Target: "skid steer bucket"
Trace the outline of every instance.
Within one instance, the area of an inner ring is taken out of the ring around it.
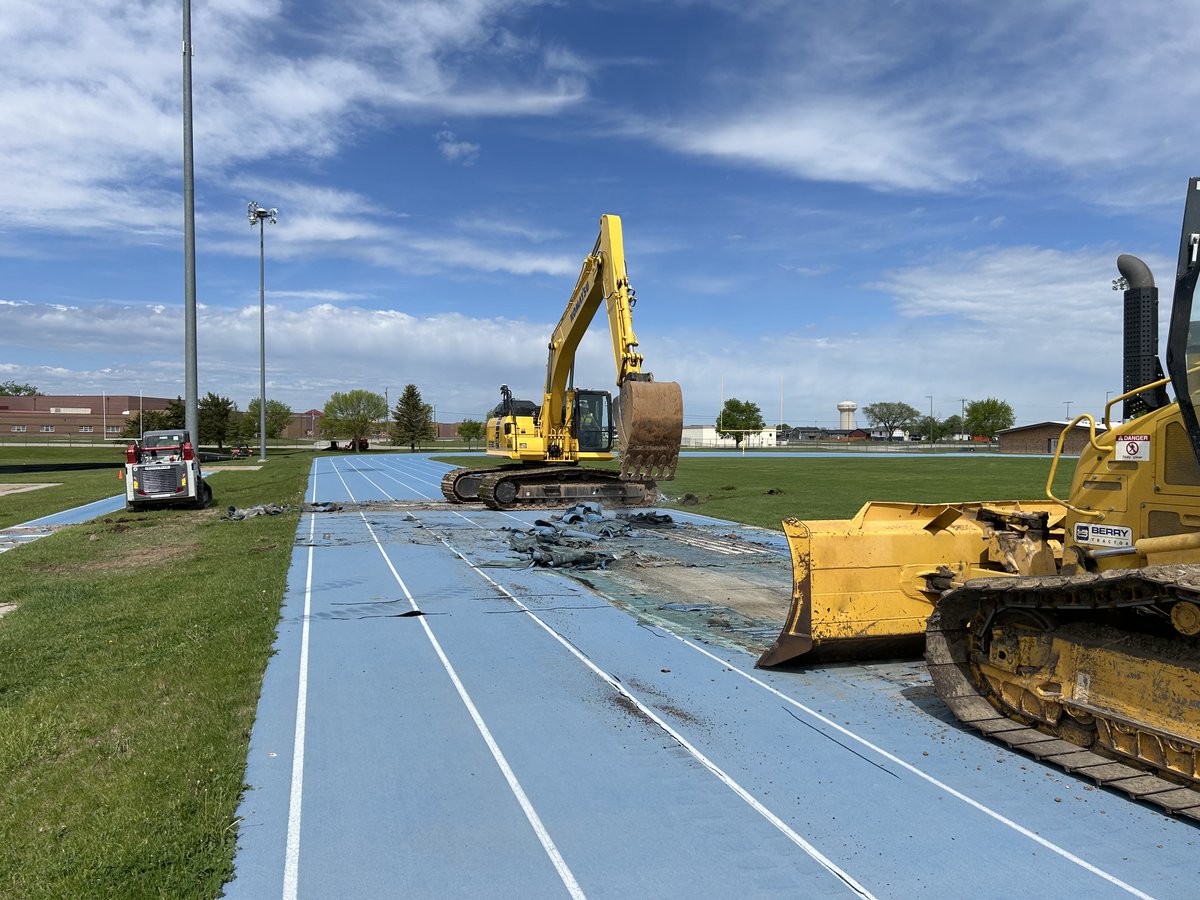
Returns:
[[[861,659],[920,654],[927,620],[941,592],[970,578],[1005,573],[1004,554],[991,523],[978,519],[982,508],[1001,514],[1045,512],[1060,530],[1063,508],[1054,502],[1000,502],[955,504],[867,503],[852,520],[785,520],[783,525],[793,562],[793,596],[781,634],[757,662],[758,667],[776,666],[808,654],[813,659]]]
[[[619,442],[620,470],[622,479],[673,479],[679,455],[683,423],[681,387],[677,382],[656,382],[648,380],[626,380],[621,386],[614,408],[614,416]]]

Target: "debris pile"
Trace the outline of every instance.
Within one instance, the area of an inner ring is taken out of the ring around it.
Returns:
[[[279,515],[287,512],[292,508],[288,506],[282,506],[274,504],[260,504],[247,508],[238,508],[230,505],[223,519],[234,521],[238,521],[263,515]]]
[[[619,553],[602,550],[597,546],[607,539],[632,535],[634,526],[661,527],[672,523],[670,515],[654,512],[619,515],[604,510],[601,504],[594,501],[583,501],[548,519],[537,519],[531,528],[521,531],[506,529],[514,532],[508,541],[514,552],[529,558],[533,566],[546,567],[588,569],[604,568],[610,560],[621,558]]]

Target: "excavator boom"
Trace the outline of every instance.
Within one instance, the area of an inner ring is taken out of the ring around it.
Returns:
[[[630,285],[625,264],[622,222],[617,215],[601,215],[600,231],[592,251],[585,260],[565,310],[549,341],[543,414],[550,433],[564,429],[562,398],[566,396],[578,345],[602,304],[606,309],[619,393],[613,409],[623,479],[655,478],[668,480],[674,477],[682,435],[682,394],[677,382],[654,382],[652,374],[642,372],[643,359],[632,323],[632,310],[636,303],[636,293]]]

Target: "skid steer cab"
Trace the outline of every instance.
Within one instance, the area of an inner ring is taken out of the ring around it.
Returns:
[[[145,432],[141,440],[127,445],[126,460],[124,472],[126,510],[145,507],[174,506],[203,509],[212,503],[212,491],[202,478],[199,461],[184,429]]]

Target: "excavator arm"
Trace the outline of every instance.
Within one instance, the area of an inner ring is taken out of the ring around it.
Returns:
[[[606,309],[616,371],[616,382],[620,390],[614,409],[623,478],[659,477],[673,478],[682,435],[682,397],[678,382],[654,382],[652,374],[642,372],[643,359],[632,324],[632,309],[637,301],[626,272],[621,221],[617,215],[603,215],[600,220],[600,231],[592,252],[586,257],[563,314],[549,341],[545,393],[540,425],[547,445],[570,446],[575,426],[571,401],[574,363],[580,341],[603,303]]]
[[[636,301],[634,291],[630,288],[625,264],[621,221],[617,215],[603,215],[600,220],[600,232],[592,251],[584,260],[579,277],[567,303],[566,308],[550,338],[545,393],[548,400],[561,399],[565,396],[578,345],[602,303],[606,306],[619,387],[630,376],[640,376],[643,357],[637,350],[638,344],[633,328],[631,310]]]

